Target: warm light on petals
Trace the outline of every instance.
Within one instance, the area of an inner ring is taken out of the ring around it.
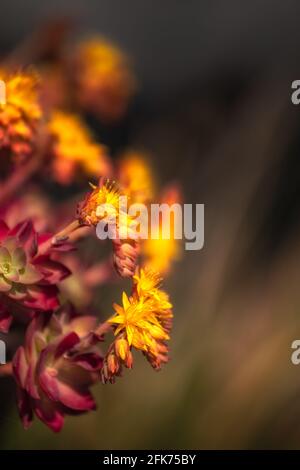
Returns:
[[[42,111],[40,106],[38,93],[39,89],[39,77],[35,72],[29,71],[10,73],[4,70],[0,70],[0,79],[5,83],[6,91],[6,98],[5,102],[0,104],[0,149],[9,149],[14,157],[24,158],[32,154],[36,147],[38,126],[42,119]]]
[[[54,111],[51,116],[48,127],[53,142],[52,149],[53,160],[52,161],[52,169],[54,177],[57,181],[63,184],[70,184],[72,181],[80,176],[82,172],[86,175],[93,178],[98,178],[101,176],[108,176],[111,170],[105,147],[93,141],[91,134],[79,116],[61,111]]]
[[[149,164],[146,157],[140,153],[131,151],[121,157],[118,163],[118,179],[124,192],[130,199],[131,203],[145,203],[149,202],[153,199],[155,192],[155,187],[154,178]]]
[[[152,271],[141,269],[140,274],[138,269],[133,279],[134,282],[132,294],[129,298],[124,291],[122,298],[122,305],[114,304],[115,315],[110,318],[108,322],[113,326],[116,339],[114,345],[107,357],[112,354],[119,359],[118,373],[114,374],[108,364],[104,374],[102,374],[104,381],[108,380],[114,381],[114,375],[120,375],[122,365],[128,367],[132,367],[132,355],[129,353],[132,348],[142,351],[155,369],[160,369],[162,364],[168,361],[168,348],[166,343],[170,338],[169,334],[171,329],[173,316],[172,311],[172,305],[169,300],[168,295],[158,287],[161,281],[160,276]]]

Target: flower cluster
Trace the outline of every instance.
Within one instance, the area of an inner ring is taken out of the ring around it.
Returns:
[[[104,146],[98,144],[92,140],[92,136],[80,117],[63,111],[57,110],[53,112],[48,125],[50,134],[53,140],[52,151],[53,156],[51,163],[54,179],[63,184],[69,184],[82,172],[89,177],[98,178],[102,175],[109,176],[110,172],[110,164]]]
[[[123,116],[136,87],[135,79],[129,66],[127,57],[116,47],[103,38],[99,37],[95,37],[79,43],[75,48],[71,62],[72,70],[75,70],[74,78],[76,99],[84,109],[88,109],[106,121],[114,121]]]
[[[102,222],[108,226],[108,230],[112,230],[111,226],[115,232],[112,237],[114,253],[114,262],[117,272],[123,277],[128,277],[133,276],[137,262],[139,251],[139,246],[138,242],[134,237],[135,219],[127,215],[122,209],[122,205],[120,201],[121,196],[126,195],[120,191],[114,182],[104,181],[97,187],[92,186],[93,191],[87,195],[84,201],[79,207],[79,218],[80,222],[90,225],[96,225]]]
[[[124,192],[130,199],[133,203],[147,203],[154,199],[155,193],[155,187],[154,178],[148,161],[143,154],[142,156],[139,152],[130,151],[121,156],[118,166],[118,179],[122,187]]]
[[[9,152],[15,160],[20,160],[31,155],[36,147],[37,132],[42,119],[42,112],[39,100],[38,89],[39,91],[39,79],[37,74],[33,72],[21,72],[15,73],[4,70],[0,70],[0,79],[5,83],[6,91],[5,102],[0,104],[0,150]]]
[[[133,278],[133,289],[130,297],[123,291],[122,306],[114,304],[116,314],[107,321],[114,326],[114,334],[116,338],[105,359],[105,366],[102,372],[102,377],[104,381],[114,381],[115,376],[120,375],[122,370],[122,365],[128,368],[132,367],[133,362],[131,350],[133,348],[142,351],[154,369],[160,369],[163,363],[168,362],[168,348],[166,343],[170,338],[169,334],[172,326],[172,305],[166,292],[160,289],[161,277],[156,273],[147,269],[140,269]]]
[[[175,221],[173,217],[170,224],[170,233],[168,233],[168,237],[165,236],[161,222],[159,222],[158,230],[159,238],[149,238],[144,241],[143,250],[145,257],[145,262],[148,267],[159,272],[164,275],[170,272],[173,262],[180,258],[181,251],[180,242],[175,237]],[[179,188],[175,185],[171,185],[170,187],[166,188],[161,198],[161,203],[166,204],[171,208],[173,204],[181,203],[181,196]]]
[[[21,62],[12,64],[12,58],[0,64],[0,79],[6,84],[6,101],[0,104],[0,150],[1,154],[0,219],[0,332],[6,334],[11,356],[4,369],[10,372],[16,384],[18,409],[24,427],[28,428],[35,416],[55,432],[61,431],[66,416],[89,412],[97,407],[90,388],[95,384],[114,382],[124,368],[132,369],[134,350],[141,351],[154,369],[159,370],[169,359],[169,342],[173,319],[172,306],[168,295],[161,287],[161,275],[169,272],[172,263],[179,253],[173,234],[169,240],[143,240],[138,231],[138,216],[132,216],[123,205],[124,199],[149,207],[157,198],[157,186],[150,163],[151,158],[142,152],[125,148],[120,155],[102,143],[106,135],[114,133],[114,124],[125,116],[136,87],[136,81],[129,60],[123,52],[101,37],[78,43],[72,50],[62,43],[57,51],[32,51],[33,66],[26,70]],[[114,312],[100,320],[96,291],[103,289],[106,284],[120,282],[126,277],[133,283],[130,296],[123,292],[122,305],[114,304]],[[174,187],[160,198],[169,205],[181,198]],[[112,241],[103,250],[99,231],[108,232]],[[93,131],[84,120],[92,115]],[[25,62],[30,62],[30,42]],[[89,183],[91,188],[87,195],[82,195]],[[0,365],[0,378],[3,370]]]

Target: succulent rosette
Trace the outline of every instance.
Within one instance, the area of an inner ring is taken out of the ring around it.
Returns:
[[[97,347],[99,339],[92,331],[95,326],[96,318],[87,315],[83,316],[76,315],[71,307],[61,307],[56,313],[35,316],[29,325],[26,334],[24,346],[19,347],[15,354],[13,361],[13,372],[17,385],[17,398],[19,413],[24,427],[28,428],[32,422],[34,414],[51,429],[55,432],[60,431],[64,423],[64,416],[78,414],[96,409],[96,405],[89,388],[99,379],[99,371],[102,366],[102,357]]]
[[[58,299],[58,289],[56,284],[70,274],[70,271],[60,262],[51,258],[55,247],[47,250],[43,254],[41,249],[51,235],[41,235],[36,232],[31,221],[27,221],[17,224],[14,228],[10,229],[4,221],[0,221],[0,297],[1,301],[0,322],[0,332],[7,332],[9,328],[12,318],[12,312],[19,311],[25,312],[30,316],[37,311],[49,311],[57,308],[59,304]],[[61,245],[60,249],[64,249]]]

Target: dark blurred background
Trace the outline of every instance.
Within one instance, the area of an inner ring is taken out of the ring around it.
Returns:
[[[13,404],[12,389],[8,380],[1,380],[0,446],[5,449],[78,448],[86,449],[237,448],[300,448],[300,368],[291,363],[291,342],[300,337],[300,189],[300,108],[291,103],[291,82],[300,78],[300,4],[295,0],[248,0],[199,0],[179,1],[65,0],[43,3],[35,0],[1,2],[0,48],[3,53],[11,49],[45,19],[60,14],[73,17],[81,33],[92,31],[101,33],[115,42],[131,56],[139,82],[139,92],[127,119],[112,129],[99,129],[100,136],[114,151],[129,144],[149,150],[153,156],[153,164],[161,183],[178,179],[182,186],[186,202],[205,203],[205,247],[200,252],[185,252],[181,261],[175,265],[166,283],[174,302],[175,323],[172,339],[172,361],[157,375],[137,356],[135,368],[115,384],[97,387],[98,412],[74,419],[69,418],[63,431],[57,437],[36,421],[28,432],[23,431]],[[104,302],[109,305],[110,298],[104,293]]]

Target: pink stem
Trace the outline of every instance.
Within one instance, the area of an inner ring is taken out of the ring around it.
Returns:
[[[39,250],[39,254],[45,254],[51,247],[59,244],[68,240],[71,234],[76,230],[80,228],[85,227],[76,219],[75,219],[65,227],[65,228],[58,232],[51,238],[41,245]]]

